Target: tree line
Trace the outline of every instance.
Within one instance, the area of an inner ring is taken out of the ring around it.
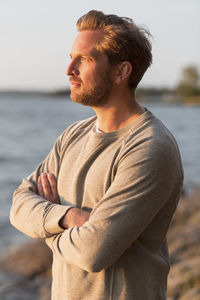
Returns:
[[[175,87],[170,89],[171,88],[159,87],[161,88],[153,87],[139,87],[136,92],[139,99],[161,102],[172,102],[170,103],[176,102],[190,104],[200,104],[200,74],[197,66],[193,65],[185,66],[181,72],[180,79]]]

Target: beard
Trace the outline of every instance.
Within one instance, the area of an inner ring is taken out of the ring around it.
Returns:
[[[112,82],[110,78],[109,77],[111,76],[109,76],[106,78],[101,79],[101,81],[92,88],[91,87],[90,89],[84,88],[82,92],[76,92],[75,90],[71,91],[71,97],[74,102],[84,105],[88,106],[92,106],[96,107],[101,106],[107,103],[108,99],[112,86]]]

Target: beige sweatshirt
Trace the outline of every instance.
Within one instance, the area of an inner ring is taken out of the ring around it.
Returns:
[[[162,300],[166,298],[166,285],[169,268],[166,234],[180,194],[183,178],[180,156],[175,140],[162,123],[151,113],[151,112],[147,111],[126,127],[114,132],[106,133],[99,133],[94,131],[96,116],[72,125],[59,137],[49,155],[29,177],[23,181],[19,188],[15,191],[10,216],[12,224],[22,232],[33,238],[46,238],[46,243],[53,251],[53,265],[52,300]],[[52,173],[56,176],[61,204],[52,204],[34,193],[34,186],[38,177],[43,171]],[[66,212],[72,205],[81,208],[91,211],[90,219],[82,226],[64,230],[59,225],[59,221]]]

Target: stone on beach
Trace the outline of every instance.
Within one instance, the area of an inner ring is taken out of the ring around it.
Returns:
[[[171,262],[171,269],[168,281],[168,290],[169,300],[173,300],[177,299],[182,300],[196,300],[200,299],[200,229],[200,190],[197,190],[194,194],[184,197],[180,200],[179,205],[174,217],[168,234],[168,238]]]
[[[5,300],[33,300],[37,299],[44,300],[50,300],[51,278],[51,267],[52,257],[51,252],[42,240],[37,240],[18,246],[12,250],[0,257],[0,299]]]

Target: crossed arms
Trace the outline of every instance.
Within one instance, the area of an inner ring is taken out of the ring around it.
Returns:
[[[38,178],[36,192],[37,190],[38,195],[52,203],[60,204],[60,201],[57,189],[57,183],[55,178],[53,174],[52,173],[48,174],[47,175],[44,171]],[[68,229],[72,227],[78,226],[82,226],[89,219],[90,213],[81,209],[73,207],[61,218],[60,222],[60,226],[64,229]]]

